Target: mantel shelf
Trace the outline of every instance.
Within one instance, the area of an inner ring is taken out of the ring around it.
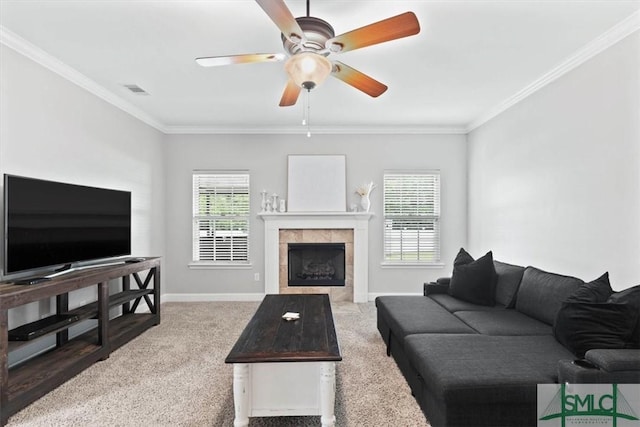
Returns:
[[[369,220],[375,215],[371,212],[285,212],[281,213],[265,212],[263,213],[258,213],[258,217],[262,218],[264,221],[282,219],[310,218],[311,217],[327,219],[349,219],[360,220],[364,219]]]

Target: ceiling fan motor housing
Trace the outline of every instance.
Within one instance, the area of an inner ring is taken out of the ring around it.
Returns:
[[[291,56],[295,55],[302,52],[312,52],[327,56],[330,52],[320,52],[325,50],[325,42],[336,36],[333,27],[327,22],[318,18],[307,16],[295,18],[303,32],[306,39],[304,43],[294,43],[290,41],[283,35],[281,35],[284,49]]]

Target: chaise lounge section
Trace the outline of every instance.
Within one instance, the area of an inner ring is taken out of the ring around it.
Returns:
[[[587,302],[585,295],[596,289],[599,293],[608,286],[607,298],[611,293],[607,274],[588,284],[577,278],[550,273],[533,267],[522,267],[494,261],[491,253],[475,261],[462,249],[455,262],[453,278],[424,285],[424,296],[383,296],[376,298],[378,330],[387,346],[387,353],[394,358],[422,409],[432,426],[535,426],[537,421],[537,384],[565,382],[600,383],[640,383],[640,352],[636,343],[640,334],[637,311],[640,300],[640,286],[625,291],[626,332],[621,331],[622,344],[608,336],[602,342],[606,349],[593,348],[583,354],[581,347],[569,339],[569,347],[559,343],[569,331],[557,327],[556,323],[568,302],[581,296],[580,304],[595,305],[599,309],[607,305],[605,300],[598,303]],[[472,283],[471,291],[458,288],[464,275],[478,277],[485,274],[489,260],[491,265],[488,283]],[[478,286],[492,293],[488,300],[478,294]],[[468,257],[465,263],[459,263],[462,252]],[[475,268],[482,263],[485,267],[483,273]],[[462,275],[460,265],[469,267]]]

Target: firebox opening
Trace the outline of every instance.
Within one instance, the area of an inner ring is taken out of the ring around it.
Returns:
[[[288,243],[288,286],[345,286],[345,247],[344,243]]]

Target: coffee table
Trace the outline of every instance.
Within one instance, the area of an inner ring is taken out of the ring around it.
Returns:
[[[335,363],[342,360],[336,334],[328,295],[320,294],[266,295],[224,362],[233,364],[233,387],[235,411],[234,427],[248,426],[249,417],[320,415],[322,427],[335,426]],[[288,321],[281,317],[287,312],[296,312],[300,314],[300,319]]]

